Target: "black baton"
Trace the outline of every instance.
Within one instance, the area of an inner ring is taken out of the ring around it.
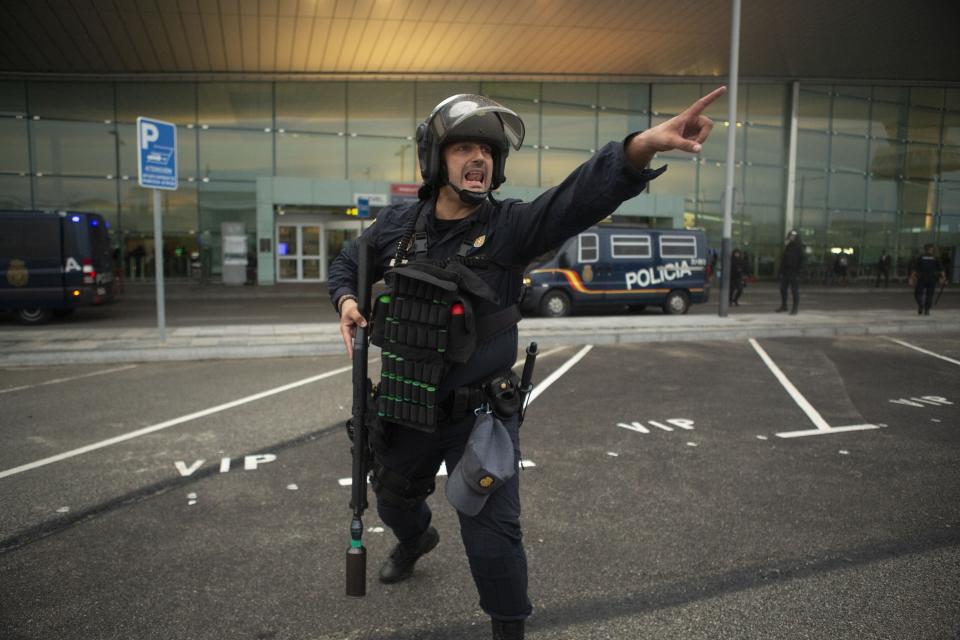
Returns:
[[[525,415],[527,403],[529,395],[533,388],[532,381],[536,360],[538,353],[538,346],[536,342],[531,342],[526,351],[526,357],[524,366],[521,377],[519,390],[521,394],[521,408],[519,421],[522,425]]]

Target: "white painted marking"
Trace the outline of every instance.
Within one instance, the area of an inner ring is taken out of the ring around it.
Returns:
[[[924,405],[918,402],[902,398],[898,399],[890,399],[889,402],[892,403],[899,404],[907,406],[920,407],[922,408]]]
[[[756,438],[760,440],[768,440],[768,437],[764,435],[757,435]]]
[[[290,484],[285,487],[289,490],[293,491],[297,491],[299,487],[298,486],[297,484]]]
[[[886,337],[888,340],[914,350],[940,359],[956,365],[960,365],[960,361],[936,353],[922,348],[902,340],[890,337]]]
[[[188,506],[192,506],[197,504],[197,500],[188,500]]]
[[[697,443],[693,442],[686,442],[687,446],[693,447],[697,447],[698,446]]]
[[[842,455],[849,455],[850,452],[847,450],[839,450],[839,452],[838,453]]]
[[[332,376],[351,371],[353,366],[350,365],[242,398],[200,411],[124,434],[82,447],[0,472],[0,479],[87,453],[200,418],[231,409],[252,402],[297,388]]]
[[[931,421],[936,423],[940,423],[941,421],[941,420],[936,418],[932,418]]]
[[[527,468],[534,468],[538,465],[531,460],[522,459],[520,462],[520,466],[521,470],[525,470]],[[352,486],[352,477],[346,477],[344,478],[339,478],[337,482],[342,487],[348,487]],[[442,462],[437,474],[437,477],[448,476],[447,472],[445,462]]]
[[[199,468],[205,462],[204,458],[196,461],[188,467],[183,461],[176,461],[175,464],[176,467],[181,476],[185,477],[189,476]]]
[[[198,495],[194,492],[192,492],[187,494],[187,498],[193,500],[197,499]]]
[[[56,510],[57,513],[68,513],[70,510],[70,508],[66,506],[62,507],[61,507]]]
[[[613,457],[619,457],[619,454],[615,452],[612,452],[608,451],[607,454],[608,456]]]
[[[861,424],[859,425],[854,425],[835,427],[830,427],[827,429],[818,429],[776,433],[777,437],[786,438],[802,437],[809,436],[822,435],[841,432],[867,430],[876,429],[882,426],[874,424]]]
[[[617,426],[630,430],[646,434],[650,433],[649,429],[648,429],[640,423],[636,421],[629,423],[629,424],[621,422],[617,423]]]
[[[4,389],[0,390],[0,394],[8,393],[42,386],[55,384],[96,376],[122,371],[137,367],[137,363],[104,370],[96,371],[70,377],[54,379],[39,383]]]
[[[348,486],[352,486],[352,478],[341,478],[337,480],[339,485],[344,487]]]
[[[682,429],[690,430],[694,430],[694,421],[687,419],[668,419],[665,421],[671,424]]]
[[[384,532],[384,528],[379,526],[374,526],[376,527],[369,527],[366,532],[375,533],[382,533]]]
[[[544,358],[569,348],[568,346],[559,346],[544,352],[538,353],[537,358],[538,363],[540,359]],[[512,368],[516,368],[523,365],[526,360],[526,356],[524,351],[524,355],[515,362]]]
[[[535,399],[586,355],[593,347],[593,345],[586,345],[566,362],[553,372],[538,385],[537,384],[527,399],[527,405],[532,404]]]
[[[229,472],[231,465],[231,458],[227,457],[223,457],[221,460],[220,469],[219,468],[220,473],[225,473]]]
[[[944,405],[953,405],[954,403],[941,396],[923,396],[922,398],[926,401],[933,402]]]
[[[804,397],[789,380],[762,348],[755,339],[751,338],[749,340],[751,345],[781,384],[819,430],[829,430],[830,426],[816,410]]]
[[[244,470],[256,470],[260,464],[264,464],[272,462],[276,460],[276,454],[258,454],[256,455],[249,455],[244,457]]]
[[[673,428],[664,424],[651,420],[647,422],[656,427],[669,432],[673,432]]]

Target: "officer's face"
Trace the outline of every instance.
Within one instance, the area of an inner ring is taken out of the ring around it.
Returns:
[[[444,149],[444,160],[446,164],[448,177],[451,184],[459,189],[482,192],[489,190],[492,178],[493,161],[491,148],[488,144],[473,142],[458,142],[447,145]]]

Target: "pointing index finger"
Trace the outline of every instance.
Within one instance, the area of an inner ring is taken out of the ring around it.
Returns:
[[[721,96],[725,94],[727,90],[727,86],[721,86],[698,100],[687,110],[690,115],[698,115],[704,111],[708,106]]]

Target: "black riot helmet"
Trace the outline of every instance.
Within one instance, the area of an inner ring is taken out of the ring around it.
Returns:
[[[444,145],[458,141],[482,142],[491,145],[493,160],[493,170],[490,191],[481,193],[464,190],[456,190],[464,203],[478,205],[505,181],[504,165],[511,146],[518,151],[523,141],[525,129],[521,118],[513,111],[486,97],[472,94],[457,94],[446,99],[436,106],[428,117],[418,126],[416,134],[419,160],[423,182],[420,193],[422,199],[449,182],[441,152]]]

